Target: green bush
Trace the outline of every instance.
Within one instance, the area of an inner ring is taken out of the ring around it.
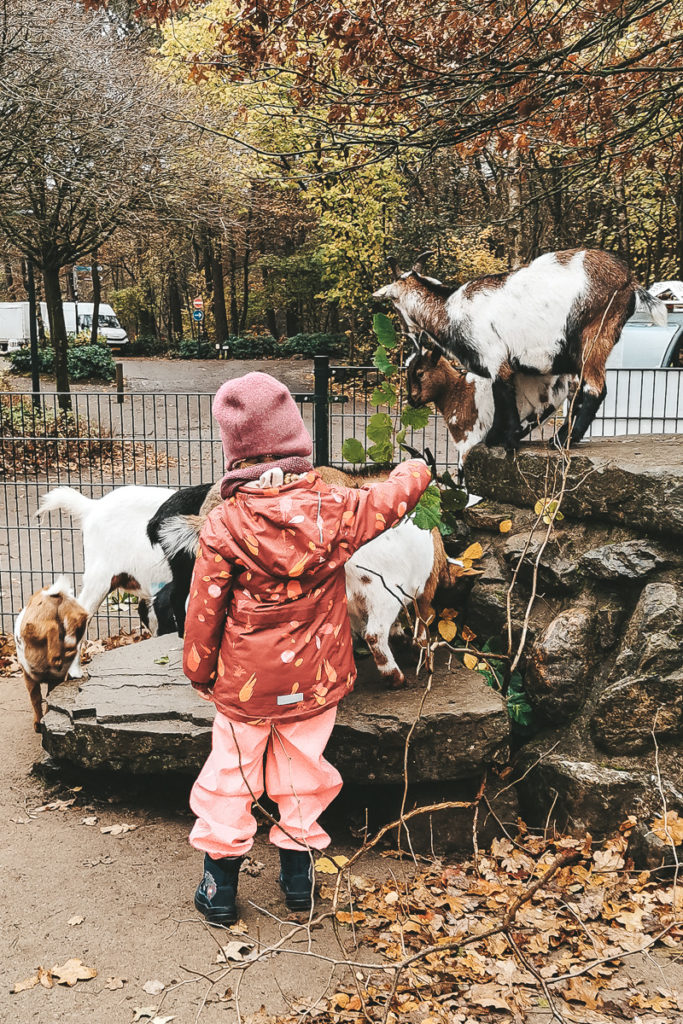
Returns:
[[[229,357],[239,359],[255,359],[264,358],[275,354],[278,349],[275,339],[269,334],[262,334],[258,335],[247,335],[242,337],[234,336],[229,336],[227,340]]]
[[[21,375],[30,375],[31,371],[31,361],[30,348],[27,346],[7,354],[7,357],[11,364],[11,369],[13,373]],[[53,372],[54,364],[54,351],[50,348],[46,348],[38,350],[39,371],[42,373],[49,373]]]
[[[301,333],[291,337],[278,346],[278,351],[285,356],[300,354],[308,358],[312,358],[317,355],[341,355],[345,350],[347,341],[344,336],[335,334],[317,333]]]
[[[138,335],[134,341],[125,346],[124,351],[126,355],[139,356],[152,356],[165,354],[169,347],[167,340],[151,335]]]
[[[97,345],[83,345],[70,349],[67,356],[68,375],[71,380],[88,380],[93,379],[112,380],[115,376],[115,362],[107,345],[95,344]]]
[[[183,339],[180,343],[178,350],[178,357],[182,359],[198,359],[196,358],[206,359],[217,358],[218,354],[214,344],[207,342],[202,342],[200,346],[194,339]]]
[[[95,345],[79,345],[69,348],[67,356],[68,375],[71,380],[82,380],[95,379],[110,380],[115,378],[115,365],[111,352],[105,343]],[[8,354],[13,373],[28,376],[31,372],[31,364],[30,349],[26,347]],[[52,374],[54,370],[54,351],[50,348],[43,348],[38,350],[39,368],[40,373]]]

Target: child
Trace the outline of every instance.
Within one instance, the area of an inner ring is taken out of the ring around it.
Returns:
[[[212,412],[220,427],[227,471],[220,488],[224,502],[211,512],[203,527],[190,591],[184,646],[184,671],[194,686],[216,705],[211,753],[192,789],[190,804],[197,817],[189,842],[205,853],[204,876],[195,894],[195,905],[211,924],[228,924],[237,920],[236,894],[240,864],[253,843],[256,824],[250,807],[264,792],[263,758],[266,753],[265,789],[279,807],[279,822],[270,829],[270,840],[280,849],[280,881],[289,910],[310,910],[313,883],[310,849],[324,849],[331,840],[316,820],[341,789],[341,776],[322,756],[335,721],[337,704],[353,687],[356,674],[346,602],[344,564],[356,550],[412,510],[432,477],[424,461],[416,459],[400,464],[385,482],[357,490],[326,485],[309,463],[313,444],[289,390],[268,374],[252,373],[224,384],[215,395]],[[262,473],[279,468],[285,476],[284,486],[258,488]]]

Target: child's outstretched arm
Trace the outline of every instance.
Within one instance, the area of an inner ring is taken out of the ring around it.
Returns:
[[[353,512],[353,516],[344,515],[345,535],[354,550],[376,537],[412,510],[432,480],[431,470],[423,459],[411,459],[396,467],[385,482],[366,485],[358,490],[350,489],[347,493],[347,511]]]
[[[190,588],[190,594],[186,617],[183,663],[184,673],[197,689],[206,691],[212,687],[215,681],[221,643],[233,580],[232,564],[222,555],[212,543],[210,517],[200,535],[199,548]]]

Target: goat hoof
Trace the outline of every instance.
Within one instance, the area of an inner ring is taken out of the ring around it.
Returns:
[[[41,729],[41,721],[34,721],[33,725],[33,729],[36,733],[40,734],[42,730]]]
[[[389,688],[394,690],[404,688],[406,685],[406,678],[402,673],[398,673],[394,672],[389,679]]]

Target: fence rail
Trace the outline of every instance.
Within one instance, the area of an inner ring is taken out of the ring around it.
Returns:
[[[80,533],[67,516],[54,515],[39,523],[35,515],[42,494],[57,486],[72,486],[93,499],[126,484],[174,488],[217,480],[224,470],[220,435],[211,416],[212,393],[138,393],[118,390],[80,391],[72,393],[72,413],[58,435],[59,395],[43,392],[37,405],[31,392],[0,392],[0,630],[10,631],[15,615],[32,592],[64,572],[79,592],[83,569]],[[315,359],[314,392],[293,394],[314,441],[315,463],[349,468],[340,455],[343,441],[352,436],[364,441],[369,418],[378,410],[371,402],[372,391],[382,378],[376,367],[332,366],[324,356]],[[628,433],[683,432],[683,370],[608,370],[608,396],[592,427],[591,436]],[[441,417],[433,414],[424,430],[409,432],[409,442],[418,448],[431,447],[441,467],[456,466],[454,444]],[[136,608],[127,601],[109,600],[91,626],[92,635],[108,635],[137,624]]]

